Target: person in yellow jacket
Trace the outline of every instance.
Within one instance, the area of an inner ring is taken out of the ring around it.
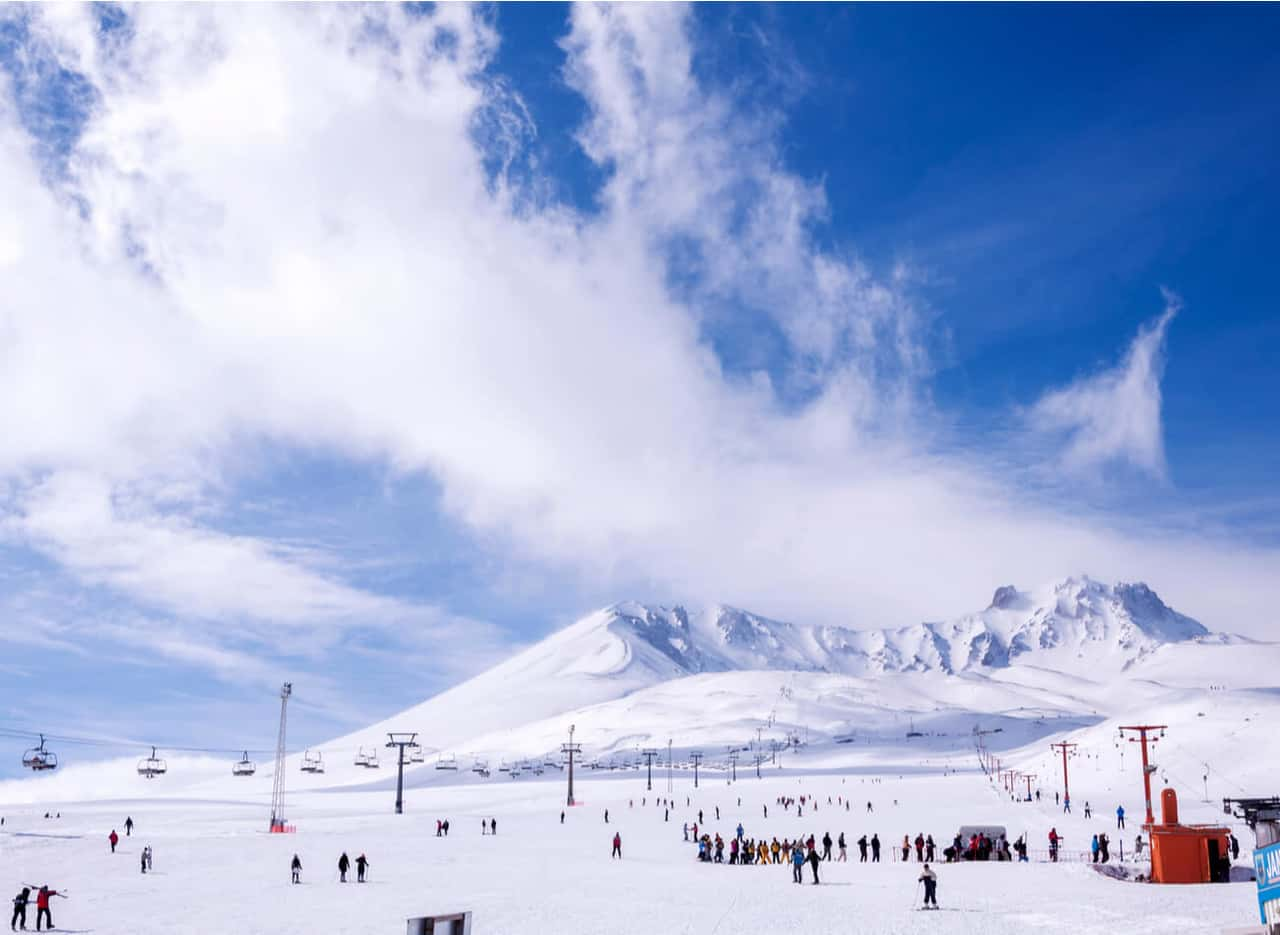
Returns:
[[[770,849],[773,863],[778,865],[780,856],[781,846],[776,837],[771,841]]]
[[[767,842],[762,839],[758,846],[759,862],[762,864],[769,864],[769,847]]]

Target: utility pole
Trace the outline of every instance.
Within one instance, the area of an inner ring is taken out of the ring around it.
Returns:
[[[1062,759],[1063,779],[1063,797],[1066,802],[1070,801],[1068,778],[1068,755],[1077,748],[1077,744],[1064,741],[1050,744],[1051,750],[1056,750],[1061,752]]]
[[[653,761],[658,755],[657,749],[644,749],[641,754],[645,758],[647,767],[647,790],[652,791],[652,767]]]
[[[292,684],[288,682],[282,684],[280,693],[281,705],[273,781],[270,825],[269,832],[284,832],[286,827],[283,811],[283,799],[285,787],[286,732],[287,718],[287,703],[292,691]]]
[[[1027,784],[1027,801],[1032,801],[1031,782],[1038,776],[1035,774],[1024,774],[1023,776],[1026,780]]]
[[[1150,781],[1151,774],[1155,772],[1157,767],[1149,762],[1148,751],[1148,744],[1154,744],[1164,736],[1167,726],[1163,725],[1137,725],[1119,727],[1121,738],[1141,744],[1147,827],[1154,825]],[[1148,733],[1159,731],[1159,735],[1148,738]],[[1137,734],[1126,738],[1125,731]]]
[[[764,759],[763,755],[759,752],[757,752],[754,758],[755,762],[757,779],[761,778],[760,766]]]
[[[738,758],[738,751],[731,750],[728,755],[728,757],[731,767],[731,781],[736,781],[736,765]]]
[[[581,745],[573,742],[575,726],[571,724],[569,731],[569,742],[561,746],[561,752],[568,755],[568,779],[567,806],[574,806],[575,802],[573,790],[574,766],[574,755],[581,753]]]
[[[695,789],[698,788],[698,775],[699,765],[704,756],[701,751],[691,752],[690,757],[693,763],[695,780]]]
[[[405,748],[413,746],[416,742],[417,732],[388,732],[389,739],[385,747],[398,749],[397,764],[397,780],[395,810],[395,814],[403,814],[403,770],[405,763]]]

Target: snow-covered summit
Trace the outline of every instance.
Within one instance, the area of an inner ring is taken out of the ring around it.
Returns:
[[[747,669],[819,671],[857,675],[909,671],[963,672],[979,668],[1002,668],[1025,661],[1070,671],[1078,663],[1111,670],[1127,668],[1162,645],[1208,636],[1209,631],[1198,622],[1171,609],[1146,584],[1109,584],[1084,576],[1067,578],[1027,593],[1008,585],[997,589],[987,609],[946,622],[925,622],[894,629],[861,630],[840,626],[814,626],[782,622],[723,605],[694,610],[623,602],[589,616],[597,638],[613,643],[611,658],[628,659],[628,664],[671,676]]]

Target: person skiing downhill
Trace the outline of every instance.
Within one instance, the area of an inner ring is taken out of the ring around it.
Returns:
[[[370,863],[362,852],[356,860],[357,874],[357,882],[361,883],[365,882],[366,870]]]
[[[292,883],[296,884],[300,883],[300,875],[302,868],[302,864],[296,852],[291,861],[291,875]]]
[[[937,881],[937,877],[935,872],[931,870],[929,864],[925,863],[922,872],[918,880],[924,884],[924,903],[923,908],[930,909],[938,909],[936,897]]]
[[[620,833],[615,833],[612,843],[612,849],[611,858],[620,858],[622,857]]]
[[[21,924],[21,929],[25,931],[26,927],[26,912],[27,906],[30,901],[31,888],[28,886],[24,886],[17,896],[13,898],[13,913],[11,919],[11,930],[15,930],[18,925]]]
[[[340,856],[337,864],[340,876],[340,882],[345,883],[346,881],[346,876],[350,866],[350,860],[345,851]]]

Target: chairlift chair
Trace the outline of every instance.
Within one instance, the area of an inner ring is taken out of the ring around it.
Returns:
[[[376,746],[367,751],[364,747],[360,747],[355,758],[355,765],[371,769],[380,768]]]
[[[318,753],[313,756],[309,751],[306,751],[301,766],[301,771],[313,774],[323,774],[325,770],[322,759],[322,754]]]
[[[434,769],[441,770],[457,770],[457,765],[456,756],[452,755],[441,755],[438,759]]]
[[[245,751],[241,760],[233,764],[232,771],[233,776],[242,776],[246,777],[254,775],[256,771],[256,767],[254,763],[248,759],[247,751]]]
[[[408,757],[407,762],[411,764],[420,764],[425,762],[425,754],[421,744],[415,743],[408,748]]]
[[[138,763],[137,767],[137,771],[139,775],[149,779],[157,776],[161,776],[167,774],[167,765],[164,759],[156,757],[156,749],[153,745],[150,757],[141,759]]]
[[[30,749],[24,754],[22,762],[23,766],[38,772],[57,768],[58,763],[57,754],[46,748],[44,735],[40,735],[40,743],[38,747]]]

